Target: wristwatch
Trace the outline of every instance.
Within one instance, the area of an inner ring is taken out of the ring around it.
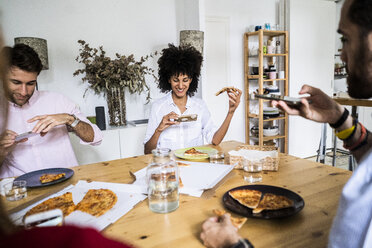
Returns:
[[[80,119],[73,114],[71,115],[73,116],[75,120],[70,124],[70,127],[75,128],[78,124],[80,121]]]
[[[238,239],[240,240],[230,248],[254,248],[254,247],[250,242],[248,239],[246,239],[240,238],[242,239]]]

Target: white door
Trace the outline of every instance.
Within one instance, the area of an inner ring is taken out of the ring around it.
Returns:
[[[286,0],[287,28],[289,31],[289,76],[289,96],[297,96],[300,89],[303,84],[308,84],[321,89],[328,94],[332,94],[335,42],[335,36],[338,23],[336,23],[336,7],[334,2],[321,0]],[[300,157],[307,157],[315,155],[319,145],[321,130],[321,124],[306,120],[300,117],[292,117],[289,118],[289,154]],[[328,128],[327,143],[330,144],[331,140],[331,129]]]
[[[229,19],[225,17],[206,17],[205,34],[205,45],[204,62],[205,76],[203,80],[203,89],[202,91],[203,99],[206,103],[208,107],[215,125],[220,126],[225,118],[228,110],[228,98],[225,94],[217,97],[214,95],[218,90],[229,85],[230,72],[229,63],[230,58],[229,53]],[[229,131],[224,140],[229,140]]]

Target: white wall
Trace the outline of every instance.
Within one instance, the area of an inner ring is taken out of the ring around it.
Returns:
[[[72,77],[73,72],[83,66],[75,61],[79,48],[77,40],[82,39],[88,42],[91,46],[96,47],[103,45],[109,56],[113,56],[116,52],[128,55],[134,53],[136,58],[164,48],[170,43],[178,44],[179,30],[176,12],[181,9],[176,0],[159,0],[155,1],[143,0],[132,1],[128,0],[81,0],[77,1],[71,0],[32,0],[2,0],[0,2],[1,18],[6,44],[12,46],[14,42],[14,37],[26,36],[39,37],[47,40],[49,53],[49,70],[42,71],[39,78],[39,89],[44,90],[58,91],[67,96],[79,105],[84,113],[88,115],[95,115],[95,106],[104,106],[107,112],[107,105],[104,97],[95,95],[92,91],[88,91],[86,99],[82,97],[88,84],[81,84],[81,77]],[[127,97],[127,116],[128,120],[145,118],[148,114],[151,105],[145,105],[145,96],[132,95]],[[148,83],[151,88],[151,94],[153,98],[158,98],[161,94],[150,77]],[[157,58],[148,63],[157,70]]]
[[[335,31],[336,27],[335,22],[335,13],[336,15],[335,3],[329,1],[315,0],[310,1],[304,0],[288,0],[289,13],[289,46],[290,52],[289,56],[290,60],[289,95],[296,97],[303,84],[308,84],[321,89],[328,95],[332,95],[333,75],[334,61]],[[315,155],[318,148],[321,134],[321,124],[298,117],[289,117],[289,154],[301,157],[306,157]],[[331,129],[328,127],[328,144],[331,144]]]
[[[205,0],[205,15],[207,19],[212,20],[224,19],[229,20],[228,55],[229,61],[214,61],[214,64],[227,64],[225,70],[217,70],[214,75],[206,75],[203,87],[203,98],[207,103],[215,124],[220,125],[225,117],[228,109],[228,102],[227,97],[219,96],[217,100],[214,94],[221,85],[228,86],[232,85],[244,90],[244,71],[243,48],[243,33],[248,31],[248,28],[252,25],[262,25],[267,22],[272,24],[277,22],[277,10],[279,0],[263,0],[259,1],[253,0]],[[236,111],[229,130],[224,140],[237,140],[245,142],[245,122],[244,113],[245,115],[244,93],[241,99],[241,103]],[[221,43],[221,41],[213,40],[213,37],[208,37],[211,43]],[[222,59],[226,56],[220,56],[217,54],[212,59]],[[209,48],[206,40],[206,51]],[[210,45],[215,49],[215,44]],[[227,76],[228,80],[224,81]]]

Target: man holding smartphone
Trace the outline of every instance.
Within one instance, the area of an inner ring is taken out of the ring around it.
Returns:
[[[7,64],[8,78],[5,84],[5,93],[9,102],[7,130],[0,135],[0,155],[4,160],[0,167],[0,178],[18,176],[28,172],[40,169],[55,167],[70,167],[78,165],[77,161],[68,136],[68,131],[73,131],[81,140],[82,144],[99,145],[102,139],[102,134],[98,127],[90,123],[75,104],[61,94],[35,90],[37,82],[37,78],[42,68],[41,62],[36,52],[29,46],[22,44],[18,44],[13,47],[6,47],[1,51],[1,56]],[[31,131],[34,135],[30,134],[20,137],[26,137],[20,140],[16,138],[19,134],[25,133]]]
[[[330,233],[328,247],[372,247],[372,136],[370,132],[360,123],[352,118],[347,110],[319,89],[304,84],[299,93],[311,95],[302,99],[299,108],[291,108],[283,101],[272,101],[273,105],[281,108],[291,115],[298,115],[317,122],[329,123],[335,131],[335,135],[344,142],[344,148],[348,149],[358,161],[359,165],[343,189],[340,200],[337,213],[334,219],[332,228]],[[347,81],[348,87],[348,92],[351,97],[363,99],[372,98],[372,0],[346,0],[342,8],[338,32],[343,35],[342,39],[343,45],[341,59],[345,62],[348,75]],[[238,235],[236,229],[225,215],[221,220],[210,218],[203,224],[201,238],[207,247],[253,247]]]

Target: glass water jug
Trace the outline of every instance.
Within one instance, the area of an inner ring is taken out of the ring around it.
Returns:
[[[152,150],[153,157],[152,162],[148,165],[147,170],[148,199],[149,205],[150,210],[157,213],[166,213],[171,212],[177,209],[179,205],[179,174],[178,167],[176,163],[171,156],[171,150],[167,148],[160,148]]]

